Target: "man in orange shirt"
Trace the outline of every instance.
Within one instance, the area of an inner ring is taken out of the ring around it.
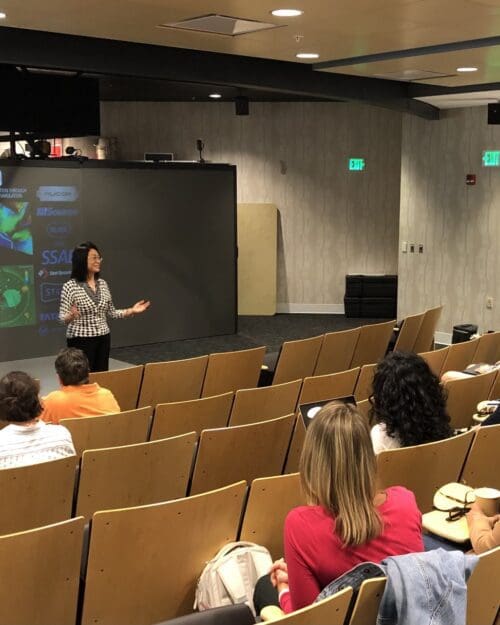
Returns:
[[[42,399],[43,410],[41,417],[45,422],[58,424],[60,419],[90,416],[96,416],[120,412],[120,407],[111,391],[101,387],[96,383],[89,383],[89,375],[90,371],[88,359],[82,350],[75,348],[65,348],[60,351],[55,362],[55,368],[61,384],[61,389],[52,392]]]

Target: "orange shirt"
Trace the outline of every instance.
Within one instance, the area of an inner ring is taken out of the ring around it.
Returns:
[[[74,386],[61,386],[60,390],[54,391],[50,393],[42,399],[43,410],[41,417],[45,422],[58,424],[60,419],[90,416],[98,416],[120,412],[120,407],[117,402],[111,391],[101,387],[96,383],[90,383]]]

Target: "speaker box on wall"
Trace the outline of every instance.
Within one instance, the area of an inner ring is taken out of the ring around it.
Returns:
[[[235,104],[235,109],[236,115],[249,115],[249,101],[247,97],[242,96],[238,96],[234,98]]]
[[[492,103],[488,104],[488,124],[500,124],[500,102],[498,103]]]

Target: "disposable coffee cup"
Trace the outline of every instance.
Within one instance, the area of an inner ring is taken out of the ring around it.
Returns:
[[[499,512],[500,506],[500,491],[496,489],[487,487],[483,487],[474,490],[476,504],[477,504],[484,515],[493,516]]]

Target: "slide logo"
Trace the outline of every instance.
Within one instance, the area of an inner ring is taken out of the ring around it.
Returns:
[[[78,192],[76,187],[72,186],[40,186],[37,191],[37,196],[40,201],[49,202],[75,202],[78,198]]]
[[[71,224],[67,223],[57,223],[53,222],[49,223],[46,229],[48,236],[55,238],[64,237],[70,234],[72,230]]]
[[[43,250],[41,255],[42,257],[42,265],[71,264],[72,260],[72,249],[65,249],[61,250],[57,249],[51,249],[49,250]]]
[[[48,303],[60,300],[59,299],[62,288],[62,284],[46,283],[42,283],[40,286],[41,296],[41,301],[44,303]]]

